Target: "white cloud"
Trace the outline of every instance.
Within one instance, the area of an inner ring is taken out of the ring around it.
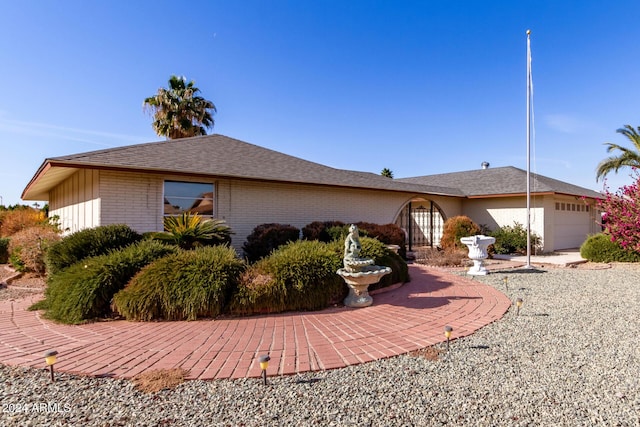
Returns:
[[[543,116],[544,123],[550,128],[556,131],[569,134],[578,134],[600,130],[594,122],[585,119],[574,115],[566,114],[548,114]]]
[[[44,123],[16,120],[7,119],[1,110],[0,112],[0,130],[15,134],[35,136],[60,138],[66,140],[87,143],[107,147],[112,147],[120,145],[124,142],[134,143],[145,142],[148,138],[115,133],[52,125]],[[107,138],[108,142],[104,141]]]

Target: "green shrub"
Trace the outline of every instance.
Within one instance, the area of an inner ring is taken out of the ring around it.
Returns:
[[[112,250],[120,249],[140,240],[141,236],[126,225],[122,224],[116,224],[81,230],[65,237],[60,241],[50,247],[46,255],[46,263],[49,274],[54,274],[86,258],[105,254]]]
[[[186,212],[181,215],[168,217],[164,217],[164,232],[155,234],[154,238],[176,245],[183,249],[189,250],[202,246],[209,246],[225,244],[229,245],[231,241],[232,230],[224,220],[214,219],[206,219],[197,214],[191,214]]]
[[[581,245],[580,252],[581,257],[593,262],[640,262],[640,254],[636,252],[625,249],[618,243],[613,241],[609,234],[599,233],[588,237],[586,241]]]
[[[326,242],[340,241],[344,241],[349,233],[349,225],[343,225],[341,226],[337,225],[325,229],[325,233],[329,236],[329,240]],[[364,233],[360,235],[364,237]]]
[[[8,262],[9,258],[8,245],[9,247],[10,238],[0,238],[0,264],[4,264]]]
[[[302,228],[302,236],[304,240],[315,240],[328,243],[336,239],[336,233],[339,233],[340,228],[344,228],[346,224],[340,221],[315,221],[309,224],[308,224]],[[333,233],[328,232],[332,228]],[[348,229],[344,235],[348,234]]]
[[[9,256],[8,260],[10,264],[16,271],[20,272],[24,272],[27,270],[23,260],[22,261],[21,252],[22,248],[18,247],[16,247]]]
[[[156,320],[194,320],[200,317],[214,317],[221,313],[226,302],[245,268],[245,263],[238,258],[234,250],[226,246],[201,247],[191,251],[181,251],[158,260],[141,270],[124,289],[115,294],[113,301],[114,309],[129,320],[145,321]]]
[[[454,216],[445,221],[444,225],[443,234],[440,243],[441,247],[445,250],[451,250],[466,249],[465,245],[461,243],[460,238],[475,235],[480,232],[480,227],[467,216]]]
[[[280,312],[290,310],[312,310],[324,308],[332,301],[336,301],[346,296],[346,286],[336,272],[341,266],[341,255],[337,256],[335,249],[319,241],[295,241],[287,244],[251,266],[241,278],[237,292],[233,297],[230,308],[233,313],[246,314],[269,312]]]
[[[274,250],[290,242],[298,240],[300,231],[298,228],[288,225],[270,223],[258,225],[248,237],[243,246],[244,253],[248,261],[252,263],[269,255]]]
[[[503,226],[491,232],[490,236],[495,237],[496,241],[493,245],[494,252],[500,254],[526,253],[527,247],[527,229],[521,224],[515,222],[513,226]],[[534,251],[539,249],[541,241],[539,236],[532,232],[531,235],[531,246]]]
[[[373,237],[388,245],[396,245],[400,246],[399,252],[402,257],[406,257],[406,237],[401,228],[394,224],[387,224],[381,225],[373,223],[363,222],[354,223],[358,228],[360,237]],[[317,240],[328,243],[336,240],[343,241],[349,233],[349,225],[339,221],[328,221],[324,222],[316,221],[304,226],[302,230],[303,239],[308,240]]]
[[[124,287],[137,272],[153,261],[179,250],[172,246],[168,246],[156,241],[145,240],[107,254],[84,259],[82,263],[77,263],[48,277],[45,293],[45,299],[34,305],[30,309],[46,309],[45,317],[54,320],[64,323],[80,323],[87,320],[108,316],[111,312],[110,303],[114,294]]]
[[[39,275],[44,275],[45,271],[45,255],[52,244],[60,240],[59,234],[52,227],[44,225],[38,225],[25,228],[17,232],[12,236],[8,246],[11,263],[17,271],[33,272]]]
[[[280,248],[267,257],[250,266],[241,279],[230,306],[232,313],[245,314],[294,310],[313,310],[325,308],[332,302],[341,302],[346,296],[348,289],[342,278],[336,274],[337,270],[343,267],[342,262],[344,248],[342,241],[334,241],[330,243],[304,240],[290,243]],[[371,285],[368,289],[373,290],[409,280],[407,263],[377,239],[361,237],[361,257],[372,258],[377,265],[392,267],[393,272],[382,279],[379,284]]]

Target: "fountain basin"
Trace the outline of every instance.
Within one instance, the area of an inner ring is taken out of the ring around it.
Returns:
[[[379,282],[382,277],[392,272],[391,268],[372,265],[372,262],[367,265],[362,267],[360,271],[348,271],[347,268],[341,268],[336,273],[341,276],[349,288],[349,293],[344,302],[344,306],[355,307],[366,307],[371,305],[373,301],[372,297],[368,294],[368,286]]]

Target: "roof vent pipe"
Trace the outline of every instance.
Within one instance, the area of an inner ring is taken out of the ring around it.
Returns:
[[[490,165],[490,163],[485,161],[481,164],[482,169],[488,169]]]

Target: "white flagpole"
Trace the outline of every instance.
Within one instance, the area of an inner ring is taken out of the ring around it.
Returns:
[[[527,30],[526,35],[527,33],[527,110],[526,108],[527,115],[526,119],[527,133],[527,139],[526,137],[527,147],[526,153],[527,169],[526,182],[527,190],[526,215],[527,219],[526,223],[527,239],[527,262],[525,268],[532,268],[530,260],[531,260],[531,236],[530,213],[530,154],[531,132],[531,88],[532,84],[531,71],[531,56],[530,37],[531,31]]]

